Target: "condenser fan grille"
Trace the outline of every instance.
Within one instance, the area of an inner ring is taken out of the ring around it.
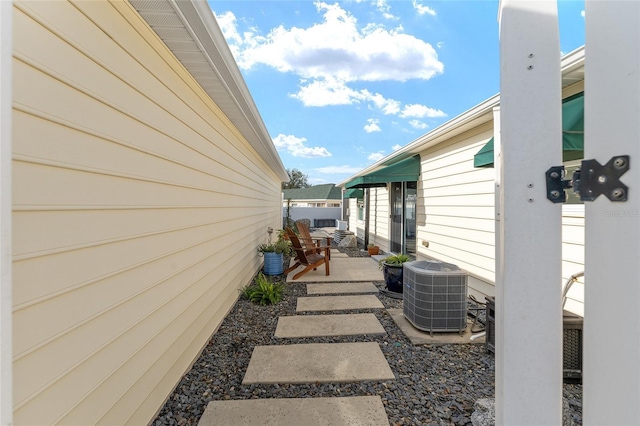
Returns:
[[[467,328],[467,303],[467,275],[456,266],[448,263],[435,261],[417,261],[404,263],[403,272],[403,314],[418,329],[431,332],[460,332]]]

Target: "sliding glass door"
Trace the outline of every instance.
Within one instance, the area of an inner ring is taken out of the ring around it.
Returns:
[[[395,253],[405,253],[415,257],[416,251],[416,211],[417,189],[417,182],[391,182],[390,203],[391,229],[390,230],[390,250]]]

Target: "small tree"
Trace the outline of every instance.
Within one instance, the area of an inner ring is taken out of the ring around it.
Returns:
[[[299,170],[294,168],[295,169],[288,169],[286,170],[289,176],[290,181],[282,184],[282,189],[307,188],[311,186],[308,182],[308,176],[304,174]]]

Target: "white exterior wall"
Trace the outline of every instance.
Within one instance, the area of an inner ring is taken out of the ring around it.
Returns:
[[[493,135],[492,125],[488,123],[425,151],[421,152],[421,183],[418,187],[418,205],[424,208],[418,211],[417,244],[418,256],[422,255],[453,263],[470,273],[469,284],[471,291],[492,295],[495,276],[494,197],[494,185],[495,173],[494,169],[481,169],[472,167],[474,156]]]
[[[585,205],[563,205],[562,232],[562,277],[564,285],[569,278],[576,273],[583,272],[585,267]],[[568,294],[565,309],[584,317],[584,277],[580,277],[571,287]]]
[[[369,243],[378,245],[382,251],[388,253],[390,245],[389,241],[390,235],[389,202],[389,192],[386,186],[379,188],[370,188],[371,194],[370,198],[371,206],[370,210]],[[364,222],[361,226],[364,234]]]
[[[266,228],[281,226],[281,192],[278,178],[127,2],[17,2],[14,8],[13,213],[13,324],[14,424],[147,424],[152,418],[238,298],[238,288],[246,285],[261,266],[255,247],[267,239]]]
[[[359,223],[362,224],[364,223],[358,220],[358,207],[357,202],[359,201],[355,198],[349,198],[348,201],[349,216],[348,219],[348,229],[356,234],[358,238],[363,238],[363,228],[359,230]]]

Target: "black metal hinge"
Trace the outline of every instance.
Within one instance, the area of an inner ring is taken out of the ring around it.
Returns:
[[[622,202],[627,201],[628,187],[620,181],[620,177],[629,169],[629,155],[620,155],[612,158],[603,166],[595,159],[581,161],[581,169],[575,171],[571,179],[564,179],[564,166],[553,166],[546,172],[547,198],[554,203],[562,203],[566,201],[566,190],[573,188],[573,192],[580,195],[581,201],[594,201],[599,195],[603,194],[613,202]]]

